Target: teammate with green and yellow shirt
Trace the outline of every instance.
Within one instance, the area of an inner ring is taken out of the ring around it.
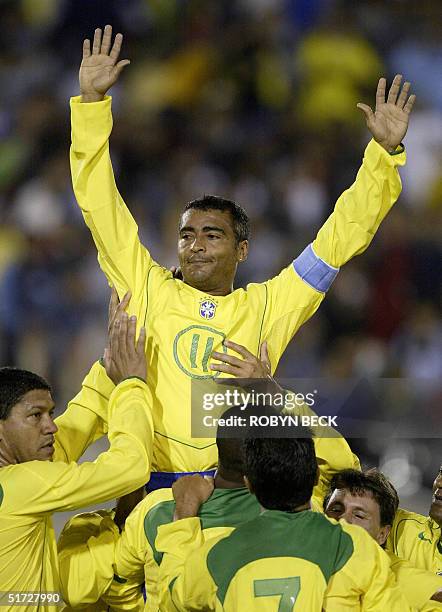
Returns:
[[[105,364],[110,378],[105,377],[110,399],[106,401],[95,389],[93,371],[85,378],[81,392],[71,401],[65,413],[53,421],[54,404],[48,383],[34,373],[12,368],[0,368],[0,577],[1,605],[9,609],[41,609],[56,609],[55,605],[48,605],[49,599],[22,599],[11,601],[13,594],[31,592],[42,598],[46,592],[60,592],[56,543],[51,517],[53,512],[70,510],[90,504],[105,501],[134,490],[149,476],[152,456],[153,423],[150,410],[152,399],[146,382],[145,334],[143,330],[135,345],[136,319],[129,319],[123,312],[115,319]],[[111,447],[93,462],[76,463],[89,444],[102,435],[106,426]],[[96,418],[97,402],[106,417],[106,423]]]
[[[395,516],[398,511],[399,499],[394,487],[382,473],[375,469],[368,470],[364,472],[348,469],[334,475],[331,480],[330,489],[324,501],[324,508],[326,515],[337,520],[344,519],[349,523],[361,526],[377,541],[380,546],[384,547],[393,525],[396,520]],[[397,583],[410,605],[417,610],[441,609],[440,604],[435,602],[442,602],[442,577],[436,575],[427,569],[423,569],[388,550],[391,568],[396,578]]]
[[[97,28],[91,50],[89,41],[85,40],[80,71],[80,97],[72,99],[72,130],[71,169],[75,195],[97,247],[100,266],[120,296],[129,288],[132,292],[131,310],[147,328],[149,352],[149,386],[156,393],[153,414],[155,431],[153,469],[151,488],[170,486],[179,473],[211,470],[217,463],[214,439],[192,438],[190,422],[191,381],[209,379],[218,375],[211,356],[214,350],[236,358],[224,343],[226,338],[247,347],[257,356],[262,341],[266,340],[274,369],[288,343],[301,325],[313,315],[342,265],[367,248],[379,226],[400,193],[401,185],[397,167],[405,163],[404,149],[400,144],[406,132],[415,96],[408,97],[409,82],[401,88],[401,76],[396,76],[385,100],[385,78],[378,83],[375,114],[366,105],[359,105],[366,115],[368,127],[374,138],[369,144],[355,182],[337,201],[334,211],[321,228],[315,240],[280,274],[264,283],[248,285],[246,289],[232,289],[237,267],[248,256],[249,221],[243,209],[233,202],[210,195],[188,204],[180,220],[178,255],[183,281],[177,279],[153,260],[149,252],[139,241],[137,226],[116,187],[109,154],[109,139],[112,127],[111,100],[105,95],[129,60],[118,60],[123,37],[118,33],[112,46],[112,28],[107,25],[103,33]]]
[[[442,521],[442,465],[433,483],[433,497],[428,517],[402,509],[398,509],[387,542],[386,548],[402,558],[408,560],[415,566],[442,575],[442,537],[441,533]]]
[[[201,477],[192,490],[184,490],[176,502],[174,522],[159,527],[155,547],[164,554],[160,568],[160,610],[261,610],[314,611],[361,610],[401,612],[411,609],[395,585],[386,553],[359,527],[337,523],[309,509],[309,501],[317,475],[317,466],[312,438],[246,438],[244,446],[244,464],[246,485],[255,494],[263,511],[256,517],[240,525],[229,535],[222,534],[209,540],[205,539],[198,511],[200,506],[212,493],[211,483]]]

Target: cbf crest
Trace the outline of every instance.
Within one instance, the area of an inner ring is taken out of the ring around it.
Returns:
[[[209,320],[214,318],[216,311],[217,305],[212,299],[205,299],[201,300],[200,304],[199,313],[202,318],[206,320]]]

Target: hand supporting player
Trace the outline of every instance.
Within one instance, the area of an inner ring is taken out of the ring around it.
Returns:
[[[146,380],[147,372],[147,365],[145,351],[146,332],[144,327],[141,328],[138,340],[136,342],[136,328],[137,320],[135,316],[129,317],[125,311],[130,299],[130,292],[126,293],[122,301],[118,305],[118,298],[114,289],[109,306],[109,344],[104,353],[104,363],[107,374],[116,385],[126,378],[137,377]]]
[[[380,78],[377,88],[375,113],[368,105],[359,102],[356,106],[364,112],[366,118],[367,126],[374,138],[383,148],[389,152],[393,152],[402,141],[408,129],[409,119],[416,97],[415,95],[408,96],[410,88],[410,82],[405,82],[401,90],[402,75],[396,75],[391,86],[388,94],[387,101],[385,100],[386,86],[386,78]]]
[[[123,37],[122,33],[118,33],[115,37],[114,42],[111,49],[112,35],[112,26],[106,25],[102,37],[102,31],[99,27],[95,30],[92,48],[92,53],[89,39],[85,39],[83,43],[83,57],[80,68],[79,75],[80,90],[82,98],[82,102],[95,102],[103,100],[104,96],[110,88],[118,79],[124,67],[131,63],[128,59],[117,61],[120,53]]]
[[[203,477],[197,474],[194,475],[184,476],[175,481],[172,486],[172,490],[176,506],[174,516],[174,520],[180,520],[186,518],[197,516],[201,505],[209,499],[214,489],[214,479],[207,476]]]
[[[243,359],[216,351],[212,352],[212,357],[222,363],[211,364],[210,369],[216,371],[230,374],[238,378],[271,378],[271,366],[268,354],[267,341],[263,342],[260,348],[260,355],[259,359],[254,355],[245,347],[229,340],[225,340],[224,345],[238,353]]]

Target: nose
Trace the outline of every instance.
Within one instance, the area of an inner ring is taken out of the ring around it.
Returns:
[[[49,414],[47,414],[43,422],[42,427],[42,433],[47,434],[55,434],[58,430],[58,428],[53,419]]]
[[[351,511],[349,510],[345,510],[340,517],[341,519],[345,519],[347,523],[350,523],[350,525],[353,521],[353,515]]]
[[[205,250],[204,240],[200,237],[196,236],[190,247],[192,252],[200,252]]]

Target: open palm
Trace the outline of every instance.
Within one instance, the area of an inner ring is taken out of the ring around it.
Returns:
[[[83,97],[90,101],[101,100],[108,90],[117,80],[124,67],[131,62],[128,60],[118,60],[121,48],[123,38],[122,34],[117,34],[111,49],[112,31],[112,27],[108,24],[104,30],[103,36],[100,28],[95,30],[92,49],[91,53],[89,38],[83,42],[83,57],[79,72],[80,90]]]
[[[396,75],[389,91],[387,100],[385,100],[386,84],[386,79],[382,77],[379,81],[376,94],[376,105],[375,112],[366,104],[360,103],[357,105],[365,114],[368,128],[372,134],[374,139],[389,152],[393,151],[400,144],[406,133],[408,126],[409,118],[416,96],[412,95],[408,97],[410,86],[410,82],[405,82],[401,90],[401,85],[402,75]]]

